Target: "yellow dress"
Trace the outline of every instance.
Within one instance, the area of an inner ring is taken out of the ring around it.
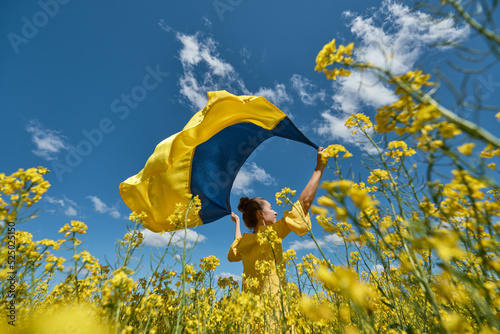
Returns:
[[[252,278],[257,278],[259,284],[257,288],[252,289],[253,293],[269,292],[273,295],[278,294],[281,282],[275,269],[271,270],[269,274],[264,277],[255,268],[256,261],[261,260],[270,261],[279,265],[283,263],[283,249],[281,244],[275,244],[272,248],[269,242],[260,245],[257,239],[257,233],[253,234],[245,233],[242,236],[234,240],[228,253],[228,261],[233,262],[242,261],[245,275],[245,279]],[[292,207],[291,211],[285,211],[284,216],[274,224],[269,226],[260,226],[257,232],[264,232],[268,228],[275,229],[277,236],[281,239],[285,238],[291,231],[300,235],[304,235],[311,229],[311,222],[308,212],[304,212],[298,200]]]

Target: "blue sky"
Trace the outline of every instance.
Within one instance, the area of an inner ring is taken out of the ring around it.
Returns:
[[[471,33],[463,27],[454,27],[446,21],[437,24],[428,24],[433,19],[418,11],[410,11],[403,1],[248,1],[240,0],[200,1],[111,1],[43,0],[2,3],[0,13],[1,44],[0,106],[3,127],[0,135],[3,145],[1,171],[9,174],[18,169],[42,165],[53,171],[47,177],[52,186],[36,207],[41,211],[38,218],[22,226],[37,239],[56,238],[58,229],[72,220],[80,220],[89,225],[85,245],[91,253],[101,259],[114,259],[114,242],[125,234],[129,210],[120,199],[118,184],[140,171],[159,142],[182,129],[194,113],[206,105],[206,91],[225,89],[236,95],[262,95],[281,108],[312,141],[321,146],[337,143],[345,145],[356,156],[345,162],[346,167],[352,163],[356,174],[363,172],[359,165],[360,144],[342,126],[349,113],[362,112],[372,116],[376,108],[395,99],[393,93],[373,76],[355,74],[338,82],[331,82],[314,71],[316,54],[334,37],[340,43],[357,42],[359,57],[401,73],[413,69],[419,62],[433,67],[444,63],[449,51],[426,47],[439,41],[466,37]],[[276,137],[264,143],[249,159],[236,180],[231,199],[234,210],[241,195],[262,196],[274,204],[274,194],[286,186],[300,192],[307,182],[315,166],[315,151],[308,146]],[[214,255],[222,259],[218,273],[241,274],[241,263],[231,264],[225,258],[233,237],[234,225],[228,217],[190,232],[190,236],[199,240],[193,255],[194,262],[203,256]],[[283,243],[284,248],[295,247],[300,257],[310,252],[311,240],[290,236]],[[333,170],[326,170],[323,180],[334,179]],[[322,235],[322,230],[313,222],[315,235]],[[148,245],[156,242],[158,237],[148,236]],[[392,57],[383,54],[381,47],[391,51]]]

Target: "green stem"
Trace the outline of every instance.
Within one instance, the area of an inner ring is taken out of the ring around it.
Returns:
[[[490,40],[492,40],[498,44],[500,44],[500,36],[496,34],[492,31],[488,29],[483,25],[476,21],[469,13],[465,11],[464,7],[459,4],[456,0],[444,0],[449,3],[450,3],[465,21],[473,28],[486,37]]]

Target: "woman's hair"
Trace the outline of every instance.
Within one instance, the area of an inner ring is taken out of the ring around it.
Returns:
[[[257,211],[263,209],[264,199],[260,197],[249,198],[247,197],[241,197],[238,207],[238,210],[243,213],[243,220],[246,226],[251,229],[256,227],[258,223],[257,215]]]

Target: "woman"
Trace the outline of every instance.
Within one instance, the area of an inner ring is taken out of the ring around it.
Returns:
[[[236,223],[235,232],[235,239],[230,248],[227,259],[231,262],[243,261],[245,280],[250,278],[258,280],[251,290],[256,293],[267,292],[274,294],[279,293],[280,285],[284,283],[279,277],[274,267],[265,277],[256,268],[256,261],[265,260],[279,266],[283,261],[283,251],[281,243],[264,242],[263,245],[259,243],[257,232],[265,232],[267,228],[273,229],[279,238],[283,239],[292,231],[299,235],[304,235],[310,230],[311,224],[308,211],[312,204],[326,165],[322,160],[323,147],[318,148],[316,167],[311,178],[299,197],[298,201],[293,205],[291,210],[284,213],[284,217],[277,221],[276,218],[277,214],[269,202],[259,197],[252,198],[242,197],[238,206],[238,210],[243,213],[243,220],[245,225],[254,232],[241,235],[239,218],[235,213],[231,214],[232,220]]]

